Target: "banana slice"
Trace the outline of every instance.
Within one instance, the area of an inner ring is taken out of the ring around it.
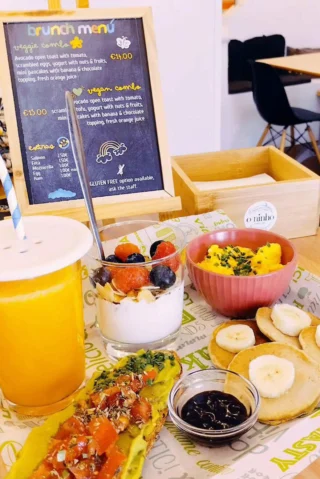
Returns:
[[[315,341],[318,347],[320,348],[320,327],[319,324],[316,328],[315,339]]]
[[[263,355],[251,361],[249,365],[249,377],[251,381],[256,387],[263,398],[277,398],[281,396],[292,387],[295,377],[295,369],[293,363],[289,360],[272,355]]]
[[[285,304],[276,304],[273,308],[271,314],[271,318],[275,327],[284,334],[293,337],[297,337],[303,329],[311,325],[311,318],[307,313],[300,309],[291,305]]]
[[[245,349],[255,345],[255,336],[253,330],[249,326],[245,325],[232,325],[219,331],[216,337],[216,342],[221,348],[225,350],[233,353],[237,353]]]

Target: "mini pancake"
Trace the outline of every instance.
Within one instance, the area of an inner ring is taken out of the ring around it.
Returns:
[[[317,398],[315,402],[302,414],[301,414],[300,418],[303,417],[310,415],[317,407],[319,402],[319,398]],[[285,419],[281,421],[268,421],[268,424],[274,426],[282,424],[289,421],[287,420],[289,419]]]
[[[258,416],[258,420],[263,423],[275,425],[291,420],[307,413],[311,413],[316,406],[320,397],[320,368],[318,364],[307,356],[303,351],[299,350],[295,347],[281,343],[273,342],[258,345],[240,352],[234,358],[229,366],[229,370],[236,372],[249,380],[249,366],[251,361],[258,357],[265,355],[272,355],[289,360],[293,363],[295,370],[295,378],[292,387],[285,393],[277,398],[265,398],[261,397],[261,406]],[[232,388],[232,379],[230,376],[226,382],[225,392]]]
[[[253,320],[234,320],[223,323],[216,328],[213,333],[208,347],[208,351],[212,362],[217,368],[227,369],[230,363],[237,353],[233,353],[226,350],[222,348],[218,345],[216,341],[216,337],[219,331],[223,329],[232,325],[246,325],[250,327],[253,331],[255,336],[255,345],[261,344],[269,341],[268,338],[263,335],[257,326],[256,322]]]
[[[299,341],[304,352],[314,360],[318,363],[320,364],[320,349],[317,344],[315,338],[317,326],[311,326],[307,328],[304,328],[301,332],[299,336]]]
[[[289,336],[283,333],[274,326],[271,316],[272,309],[264,307],[265,308],[259,308],[256,314],[256,319],[258,327],[262,333],[272,341],[288,344],[297,348],[302,349],[301,345],[299,341],[298,337]],[[311,321],[312,326],[316,326],[320,324],[320,319],[315,316],[311,313],[306,313],[311,317],[312,323]]]

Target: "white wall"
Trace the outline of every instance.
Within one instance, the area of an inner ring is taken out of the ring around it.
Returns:
[[[1,11],[13,11],[32,10],[47,9],[48,7],[48,1],[46,0],[31,0],[27,1],[23,0],[1,0],[0,3]]]
[[[159,60],[159,64],[166,115],[170,151],[171,155],[176,155],[211,151],[220,149],[221,132],[220,128],[221,112],[220,108],[221,76],[220,58],[221,36],[221,0],[90,0],[90,6],[94,8],[149,6],[153,7],[153,12]],[[1,10],[47,8],[47,0],[30,0],[28,4],[25,0],[1,0]],[[74,8],[76,1],[66,0],[62,2],[63,8]]]
[[[320,48],[319,20],[320,16],[320,0],[242,0],[240,5],[232,9],[223,15],[224,39],[222,53],[223,62],[222,75],[222,149],[228,149],[244,147],[250,147],[256,145],[266,123],[260,117],[253,102],[252,92],[233,95],[228,95],[227,82],[228,48],[228,41],[232,39],[245,40],[255,36],[268,35],[279,33],[285,37],[287,46],[303,48],[307,47]],[[316,80],[311,83],[286,88],[290,103],[294,106],[320,111],[320,102],[315,93],[320,87],[320,80]],[[314,124],[314,130],[317,137],[319,136],[318,125]]]

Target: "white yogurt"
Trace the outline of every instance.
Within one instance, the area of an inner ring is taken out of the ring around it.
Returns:
[[[123,299],[120,304],[116,304],[97,297],[99,327],[103,336],[107,339],[123,343],[130,343],[135,344],[153,342],[163,339],[178,330],[182,322],[184,283],[180,285],[161,295],[154,302],[148,303],[144,300],[137,302],[133,301],[128,298]]]

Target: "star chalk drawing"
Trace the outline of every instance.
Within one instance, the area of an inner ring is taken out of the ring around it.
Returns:
[[[77,48],[81,49],[83,44],[83,40],[81,39],[77,36],[75,36],[73,40],[70,41],[70,46],[71,44],[72,49],[77,49]]]

